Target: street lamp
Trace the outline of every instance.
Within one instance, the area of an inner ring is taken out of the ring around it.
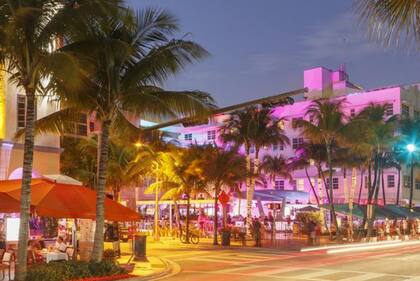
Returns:
[[[416,150],[417,149],[415,144],[411,143],[410,143],[408,144],[407,144],[406,148],[409,153],[411,158],[410,165],[411,165],[410,170],[410,190],[409,205],[410,211],[412,207],[412,202],[414,186],[414,153]]]

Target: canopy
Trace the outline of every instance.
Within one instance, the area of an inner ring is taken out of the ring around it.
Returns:
[[[414,218],[420,218],[420,213],[416,211],[411,211],[406,208],[400,206],[392,205],[387,205],[383,206],[375,206],[375,218],[380,219],[384,219],[386,218],[391,219]],[[353,215],[358,217],[363,218],[366,211],[366,205],[362,205],[354,204],[353,207]],[[349,204],[334,204],[334,209],[335,207],[336,212],[343,214],[349,215],[350,211],[348,205]],[[329,209],[331,205],[324,205],[324,207]]]
[[[311,206],[307,206],[299,209],[296,210],[299,212],[316,212],[320,210],[321,209]]]
[[[335,211],[341,214],[348,215],[350,215],[350,209],[348,204],[334,204],[334,207]],[[354,203],[352,211],[352,215],[359,218],[363,218],[365,212],[361,206]],[[330,209],[330,205],[329,204],[325,204],[321,206],[328,209]]]
[[[31,188],[31,207],[36,210],[37,215],[60,218],[75,218],[96,219],[96,192],[88,188],[76,185],[58,183],[47,179],[32,179]],[[19,212],[19,208],[16,208],[16,202],[20,202],[21,194],[21,180],[6,180],[0,182],[0,212]],[[112,221],[135,221],[140,219],[139,214],[132,210],[110,199],[105,198],[105,219]]]

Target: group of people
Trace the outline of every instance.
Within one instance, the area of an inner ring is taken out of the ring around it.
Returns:
[[[416,236],[420,235],[420,219],[408,219],[394,220],[392,221],[387,219],[382,222],[378,222],[375,224],[375,228],[377,235],[379,239],[385,239],[389,236],[407,236],[405,235],[412,236]]]

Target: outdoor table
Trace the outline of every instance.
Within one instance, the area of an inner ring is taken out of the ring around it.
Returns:
[[[52,261],[66,261],[68,260],[68,256],[67,253],[65,253],[53,251],[54,252],[44,252],[42,253],[45,258],[47,264],[48,263]]]

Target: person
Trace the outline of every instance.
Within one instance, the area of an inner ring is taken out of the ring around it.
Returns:
[[[313,220],[309,220],[307,223],[308,239],[308,245],[314,245],[315,241],[315,224]]]
[[[66,252],[67,245],[66,244],[64,241],[64,239],[60,236],[58,236],[54,248],[56,251],[63,252],[63,253]]]
[[[261,247],[261,222],[256,218],[255,217],[252,223],[252,226],[253,234],[255,242],[255,247]]]
[[[322,228],[320,223],[317,223],[315,227],[315,245],[319,246],[320,244],[320,240],[322,233]]]
[[[199,227],[200,233],[200,237],[205,237],[206,235],[205,230],[205,226],[207,219],[207,218],[203,210],[201,208],[198,218]]]
[[[4,221],[4,219],[0,219],[0,249],[2,249],[6,250],[6,231]]]

